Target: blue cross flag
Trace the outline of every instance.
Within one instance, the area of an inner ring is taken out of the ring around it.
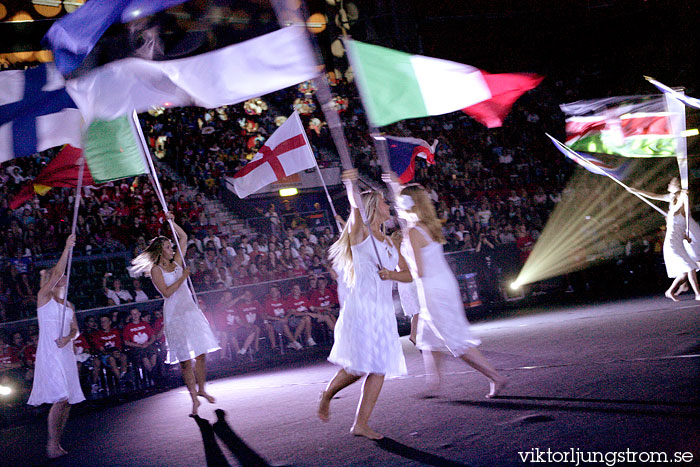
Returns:
[[[57,146],[65,144],[81,147],[81,128],[83,120],[77,107],[65,89],[65,83],[61,75],[53,64],[43,64],[37,67],[25,70],[0,71],[0,150],[0,162],[14,158],[33,154]]]

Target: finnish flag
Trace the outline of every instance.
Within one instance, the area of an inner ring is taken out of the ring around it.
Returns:
[[[65,81],[52,62],[25,70],[13,70],[0,72],[0,163],[10,159],[30,155],[57,146],[68,144],[81,148],[81,128],[83,121],[81,114],[76,105],[65,89]]]

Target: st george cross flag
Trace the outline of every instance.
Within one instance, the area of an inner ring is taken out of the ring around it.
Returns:
[[[66,92],[63,78],[53,64],[43,64],[37,67],[24,70],[0,71],[0,147],[0,163],[15,157],[27,156],[59,145],[70,144],[77,147],[81,146],[81,130],[82,117],[74,102]]]
[[[415,172],[415,161],[416,157],[421,157],[426,160],[428,164],[434,164],[435,151],[437,144],[437,139],[431,147],[425,140],[409,137],[384,136],[387,142],[389,160],[392,171],[396,174],[402,184],[406,184],[414,178]]]
[[[539,85],[543,77],[531,74],[490,74],[468,65],[431,57],[416,55],[348,39],[345,42],[364,105],[372,125],[380,127],[405,119],[439,115],[461,110],[490,128],[501,126],[515,101],[523,94]]]
[[[550,135],[546,134],[554,144],[556,148],[566,156],[587,170],[598,175],[606,175],[615,179],[621,182],[627,175],[631,167],[631,160],[627,159],[616,165],[604,162],[597,158],[590,155],[578,153],[565,145]]]
[[[663,96],[619,96],[601,99],[580,101],[560,106],[566,117],[566,144],[575,151],[587,153],[611,154],[629,157],[676,157],[677,148],[672,128],[671,115],[668,111]]]
[[[317,164],[310,146],[307,141],[305,132],[298,113],[295,111],[284,124],[277,129],[251,161],[248,163],[233,176],[234,182],[234,190],[239,197],[243,198],[280,179],[301,171],[312,168]]]

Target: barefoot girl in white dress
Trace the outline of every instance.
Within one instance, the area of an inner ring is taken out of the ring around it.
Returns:
[[[71,342],[78,336],[78,327],[72,305],[68,303],[65,310],[65,316],[61,330],[61,318],[65,296],[66,277],[64,273],[70,248],[75,244],[75,236],[71,235],[58,262],[54,268],[41,271],[41,286],[37,296],[37,312],[39,328],[39,342],[37,348],[35,370],[32,391],[27,404],[36,406],[46,403],[52,404],[48,418],[48,431],[47,454],[49,458],[55,458],[68,453],[59,445],[68,417],[71,405],[85,400],[80,384],[76,361]]]
[[[493,397],[505,386],[507,379],[499,374],[477,348],[481,341],[472,334],[465,313],[458,283],[444,256],[442,244],[444,240],[441,224],[435,213],[434,207],[427,192],[421,186],[413,185],[403,189],[397,203],[401,215],[408,220],[408,239],[404,239],[402,248],[413,277],[416,282],[420,304],[417,340],[417,346],[422,352],[428,376],[428,391],[425,395],[432,395],[438,391],[441,377],[440,366],[442,354],[448,352],[464,361],[490,379],[490,391],[486,397]]]
[[[220,349],[219,344],[206,318],[198,307],[186,282],[190,270],[183,267],[182,251],[186,251],[187,235],[177,224],[173,224],[177,235],[178,250],[175,254],[170,240],[165,237],[155,237],[149,244],[146,250],[132,261],[132,272],[149,272],[155,286],[164,298],[163,312],[164,320],[164,332],[168,349],[167,364],[180,363],[183,378],[192,399],[192,415],[196,415],[200,403],[197,396],[205,398],[209,403],[214,403],[215,399],[205,391],[206,377],[206,354]],[[173,213],[167,213],[166,218],[173,220]]]
[[[382,224],[389,219],[389,209],[380,193],[374,192],[363,194],[361,201],[353,183],[357,180],[357,170],[344,171],[343,177],[352,209],[352,213],[338,241],[330,247],[330,256],[337,271],[342,274],[348,289],[334,332],[335,341],[328,360],[342,367],[322,392],[317,413],[321,420],[329,421],[330,402],[336,393],[366,375],[351,434],[380,440],[383,436],[370,428],[368,421],[378,397],[385,377],[401,376],[407,373],[405,361],[400,343],[392,298],[392,280],[410,280],[410,274],[404,266],[400,272],[393,270],[400,264],[405,264],[396,247],[382,232]],[[360,202],[364,203],[370,225],[370,230],[362,223],[357,207]],[[380,270],[370,234],[373,236],[384,269]]]
[[[687,249],[684,243],[684,239],[691,239],[698,235],[697,225],[690,216],[690,210],[687,190],[681,190],[679,178],[674,177],[669,181],[667,194],[657,194],[632,188],[627,188],[631,192],[636,193],[650,199],[669,202],[669,210],[666,217],[666,233],[663,248],[663,255],[668,277],[675,279],[665,293],[666,297],[676,301],[677,289],[687,278],[695,294],[695,300],[700,300],[700,290],[696,274],[698,263],[700,248],[698,241],[691,241]]]

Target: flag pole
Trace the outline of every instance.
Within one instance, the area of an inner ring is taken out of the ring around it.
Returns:
[[[332,93],[323,73],[319,71],[319,75],[314,80],[317,89],[316,93],[336,147],[344,170],[349,170],[353,168],[347,143],[337,111],[333,108]],[[296,27],[306,27],[306,21],[300,12],[307,9],[302,1],[302,8],[290,9],[287,5],[289,0],[271,0],[272,4],[281,27],[287,27],[292,23],[305,26],[292,26]],[[357,208],[363,223],[367,229],[379,266],[383,268],[379,253],[366,213],[364,205],[360,198]],[[318,46],[309,38],[314,47],[317,56],[321,56]]]
[[[153,185],[164,212],[167,214],[169,212],[165,198],[153,163],[152,157],[141,128],[137,113],[134,109],[132,112],[132,122],[138,135],[143,151],[144,155],[149,167],[151,181]],[[187,245],[184,245],[184,250],[179,244],[177,235],[172,220],[168,219],[168,222],[175,241],[180,249],[184,269],[186,266],[185,258],[187,250]],[[197,298],[193,284],[190,277],[188,275],[187,283],[193,298],[196,302]]]
[[[82,188],[85,163],[85,157],[81,156],[79,159],[79,169],[75,200],[71,231],[71,235],[75,235],[76,231],[79,208],[82,195]],[[65,316],[68,298],[73,251],[73,246],[69,250],[66,268],[66,279],[65,294],[63,298],[63,304],[59,331],[60,333],[59,338],[63,338],[63,332],[65,320]]]
[[[598,173],[602,172],[606,176],[611,179],[624,188],[630,193],[637,197],[644,202],[657,211],[663,216],[666,217],[667,213],[644,197],[637,193],[630,191],[628,186],[614,177],[607,173],[606,171],[602,170],[590,162],[583,158],[579,157],[576,161],[580,161],[587,166],[593,169]],[[576,152],[572,150],[547,133],[545,133],[553,142],[562,146],[568,150],[575,153]]]
[[[309,151],[314,159],[316,171],[319,177],[325,192],[328,201],[339,233],[342,231],[341,225],[337,218],[337,213],[334,204],[327,188],[327,186],[320,170],[318,163],[307,136],[304,128],[302,126],[302,135],[309,150]]]

